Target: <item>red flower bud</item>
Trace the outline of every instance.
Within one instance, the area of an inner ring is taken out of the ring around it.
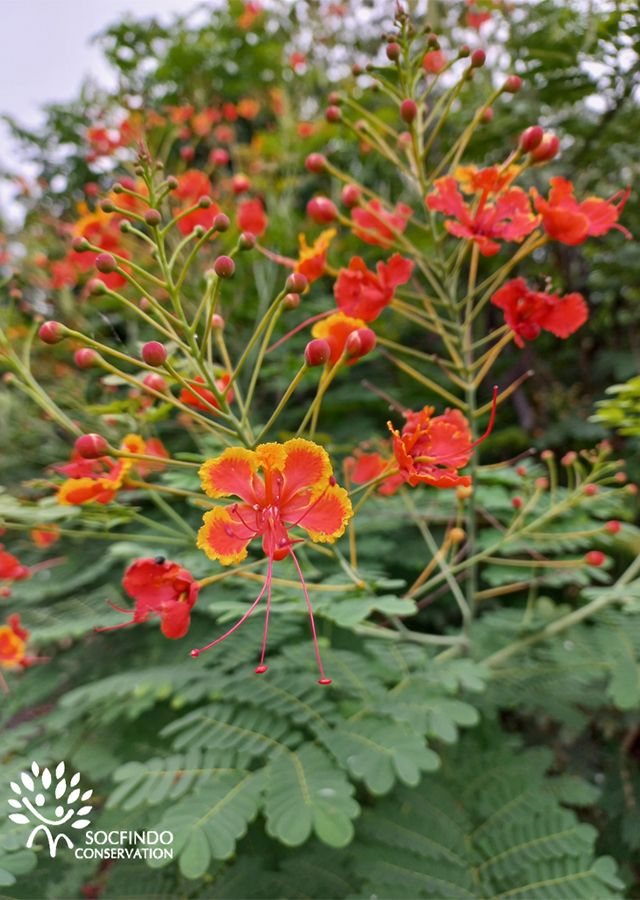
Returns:
[[[74,251],[80,253],[85,252],[89,247],[89,243],[85,237],[77,236],[72,239],[71,245]]]
[[[199,199],[197,204],[199,208],[204,209],[209,209],[212,205],[212,199],[207,195],[202,195]]]
[[[285,283],[287,291],[295,293],[302,293],[307,288],[308,282],[306,277],[300,273],[293,273],[288,276]]]
[[[524,153],[528,153],[536,149],[540,144],[543,138],[544,134],[542,127],[537,125],[528,128],[523,132],[520,138],[519,144]]]
[[[167,359],[167,351],[163,344],[157,341],[150,341],[145,344],[142,349],[142,358],[146,364],[155,367],[163,366]]]
[[[479,68],[485,65],[486,58],[486,54],[484,50],[477,48],[471,55],[471,66],[474,68]]]
[[[209,155],[209,160],[213,165],[218,166],[224,166],[228,163],[230,158],[229,153],[225,150],[221,148],[218,148],[211,151]]]
[[[332,123],[336,123],[340,121],[342,117],[341,111],[339,107],[334,105],[330,105],[327,109],[325,113],[325,118],[327,122]]]
[[[174,176],[172,175],[167,177],[167,185],[170,190],[176,190],[179,186],[179,180]],[[115,186],[114,189],[115,191]]]
[[[593,496],[597,494],[599,490],[597,485],[589,483],[584,486],[584,494],[587,496]]]
[[[517,510],[521,508],[523,504],[523,500],[522,497],[518,496],[514,496],[511,501],[512,505],[515,510]]]
[[[150,209],[145,213],[144,217],[146,224],[153,227],[160,225],[162,218],[161,214],[158,210],[154,209]]]
[[[323,365],[331,358],[331,349],[327,341],[320,339],[314,339],[307,344],[304,353],[305,361],[308,367],[314,367]]]
[[[468,44],[464,44],[459,47],[458,56],[461,58],[467,58],[471,55],[471,50]]]
[[[538,163],[547,162],[554,158],[560,150],[560,141],[558,137],[545,132],[540,143],[531,153],[532,158]]]
[[[522,80],[519,76],[513,75],[507,78],[504,84],[504,90],[509,93],[515,94],[521,89],[522,85]]]
[[[310,173],[317,174],[322,174],[326,168],[326,158],[321,154],[317,153],[313,153],[308,155],[305,161],[305,167]]]
[[[116,207],[112,200],[108,198],[104,198],[106,199],[101,200],[99,205],[101,210],[107,213],[113,213]]]
[[[223,317],[218,314],[213,314],[211,317],[211,325],[212,329],[224,329],[225,323]]]
[[[97,256],[95,263],[97,270],[104,274],[110,274],[117,270],[117,262],[111,254],[107,253],[102,253]]]
[[[216,274],[221,278],[228,278],[232,277],[235,271],[235,263],[229,256],[221,256],[216,259],[213,267]]]
[[[229,217],[222,213],[218,213],[214,218],[213,223],[213,227],[219,232],[226,232],[230,227],[231,223]]]
[[[372,352],[376,345],[376,335],[370,328],[361,328],[351,333],[347,339],[345,346],[346,353],[349,358],[360,358]]]
[[[605,530],[608,534],[613,535],[618,533],[621,529],[621,523],[616,520],[609,520],[605,525]]]
[[[238,174],[233,176],[232,181],[232,188],[235,195],[247,192],[251,189],[252,185],[251,182],[247,176],[243,174]]]
[[[100,358],[97,352],[88,348],[84,348],[77,351],[74,355],[74,361],[78,368],[85,369],[95,368],[99,364]]]
[[[400,115],[403,120],[408,123],[412,123],[417,116],[418,108],[414,100],[410,99],[405,99],[400,106]]]
[[[182,159],[186,161],[192,161],[195,156],[195,149],[191,146],[182,146],[179,152]]]
[[[39,332],[39,336],[42,341],[47,344],[55,344],[59,342],[65,337],[66,329],[61,323],[54,321],[46,321],[40,327]]]
[[[11,589],[7,587],[4,587],[0,589],[0,597],[5,598],[9,598],[12,594]]]
[[[142,383],[147,387],[158,392],[163,392],[168,389],[168,385],[163,377],[156,373],[148,373],[144,378]]]
[[[396,61],[400,58],[402,50],[398,43],[393,42],[388,45],[386,51],[387,56],[390,61]]]
[[[598,567],[602,566],[606,559],[605,553],[596,550],[592,550],[585,555],[584,560],[587,564],[591,566]]]
[[[553,459],[555,455],[553,451],[548,449],[541,452],[541,459],[544,460],[548,460]]]
[[[299,306],[300,302],[300,298],[299,294],[295,293],[287,293],[283,299],[282,304],[283,309],[290,311],[295,310]]]
[[[80,436],[75,443],[75,447],[80,456],[86,459],[96,459],[107,454],[109,447],[108,443],[105,438],[98,434],[91,433]]]
[[[360,189],[354,185],[348,184],[343,188],[341,196],[342,203],[349,208],[353,208],[358,204],[361,194]]]
[[[614,475],[614,479],[616,482],[624,484],[627,480],[627,475],[623,472],[618,472]]]
[[[352,67],[352,75],[357,76],[362,75],[363,71],[362,67],[358,64],[354,64]]]
[[[628,494],[633,495],[637,495],[638,493],[638,489],[637,485],[633,484],[627,484],[624,489]]]
[[[548,479],[544,477],[542,477],[535,479],[534,484],[537,489],[544,490],[548,489],[549,485]]]
[[[568,466],[573,464],[577,458],[577,453],[574,451],[570,451],[562,457],[561,461],[563,466]]]
[[[528,471],[526,467],[522,466],[518,466],[515,471],[518,475],[522,477],[526,477],[528,473]]]
[[[329,199],[322,196],[318,196],[309,201],[306,208],[307,214],[316,224],[328,224],[334,221],[338,214],[337,210],[333,202]]]
[[[246,231],[248,232],[243,232],[240,236],[238,244],[239,245],[239,249],[244,251],[253,249],[257,243],[257,239],[253,233]]]
[[[491,122],[494,116],[494,112],[492,108],[488,107],[488,108],[484,110],[483,114],[480,121],[484,124],[487,124]]]

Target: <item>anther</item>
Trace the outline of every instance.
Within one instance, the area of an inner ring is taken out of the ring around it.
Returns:
[[[332,683],[332,679],[326,678],[322,678],[317,682],[321,685],[327,685]]]
[[[197,658],[200,654],[200,650],[196,649],[194,649],[190,652],[190,656],[193,658]]]
[[[262,674],[267,671],[268,667],[265,665],[260,665],[254,670],[256,674]]]

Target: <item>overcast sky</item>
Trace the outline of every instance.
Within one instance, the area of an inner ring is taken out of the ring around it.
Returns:
[[[155,14],[163,19],[170,18],[172,12],[184,13],[196,6],[196,0],[0,0],[1,45],[0,60],[0,113],[8,113],[23,124],[36,125],[40,119],[38,110],[44,102],[69,100],[76,94],[84,76],[89,75],[105,84],[115,84],[97,48],[90,45],[91,37],[129,12],[138,17]],[[5,124],[0,122],[0,156],[5,166],[16,172],[24,171],[18,150],[10,141]],[[6,212],[10,192],[7,185],[0,185],[0,203]]]

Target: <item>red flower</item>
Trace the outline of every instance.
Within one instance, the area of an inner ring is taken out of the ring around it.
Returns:
[[[426,204],[430,210],[438,211],[454,218],[445,220],[445,226],[449,232],[457,237],[475,241],[482,255],[487,256],[495,255],[501,249],[496,240],[520,242],[539,225],[540,218],[532,213],[527,195],[520,188],[513,188],[504,192],[492,203],[483,202],[490,191],[486,190],[475,212],[465,203],[460,193],[456,179],[448,175],[434,181],[435,191],[427,197]]]
[[[313,542],[332,542],[342,535],[353,512],[347,492],[335,483],[329,458],[324,448],[310,441],[297,438],[281,444],[271,443],[259,445],[255,451],[242,448],[228,448],[219,457],[207,461],[200,469],[203,490],[213,499],[236,496],[242,500],[226,507],[218,505],[205,514],[196,544],[211,558],[225,564],[238,563],[246,557],[248,545],[254,538],[262,538],[262,548],[270,561],[264,586],[255,602],[233,629],[208,646],[214,646],[234,631],[250,614],[267,590],[267,610],[261,662],[256,672],[265,672],[264,660],[271,591],[272,563],[290,555],[298,571],[308,606],[322,683],[328,683],[321,665],[310,601],[293,546],[297,541],[290,536],[290,530],[297,526],[303,529]],[[191,654],[196,656],[203,651],[195,650]]]
[[[493,15],[488,11],[479,11],[475,5],[474,0],[465,0],[465,6],[470,7],[465,13],[466,25],[479,31],[482,25],[486,22],[491,20]]]
[[[26,567],[20,564],[19,560],[11,554],[4,551],[4,545],[0,544],[0,581],[11,581],[22,580],[30,577],[30,570]]]
[[[161,630],[166,637],[174,639],[182,637],[187,633],[190,623],[190,612],[197,599],[200,587],[191,574],[176,563],[159,557],[136,560],[127,569],[122,583],[127,594],[135,600],[135,610],[125,610],[108,601],[112,607],[123,613],[132,614],[132,621],[95,631],[104,631],[118,629],[159,616],[161,620]]]
[[[30,531],[30,536],[37,548],[44,548],[58,541],[60,536],[59,534],[60,526],[56,524],[51,524],[51,525],[36,527]]]
[[[14,668],[22,663],[25,658],[26,652],[26,643],[30,635],[30,633],[20,625],[20,616],[15,614],[8,617],[6,625],[0,626],[0,666],[7,669]]]
[[[386,459],[378,452],[368,454],[356,449],[353,457],[346,458],[351,481],[356,484],[365,484],[378,478],[386,471],[396,467],[394,461]],[[401,484],[405,483],[402,475],[396,473],[383,480],[377,488],[378,493],[385,495],[393,495]]]
[[[178,214],[197,204],[202,196],[211,197],[212,191],[210,180],[201,170],[191,169],[178,178],[179,186],[172,194],[184,204],[177,210]],[[177,224],[178,228],[185,236],[191,233],[198,224],[207,230],[212,227],[215,216],[220,213],[220,209],[214,201],[207,209],[197,209],[180,219]]]
[[[259,16],[262,11],[262,5],[256,0],[247,0],[249,1],[244,3],[244,11],[237,20],[238,26],[244,30],[248,30],[252,26],[255,19]]]
[[[622,231],[627,239],[631,239],[631,233],[617,222],[632,188],[617,193],[607,201],[596,197],[591,197],[579,204],[575,199],[573,183],[560,177],[551,178],[551,189],[547,201],[532,187],[531,191],[536,209],[541,214],[544,230],[553,239],[571,246],[581,244],[590,236],[600,236],[606,234],[612,227]],[[617,205],[613,202],[620,197]]]
[[[471,431],[467,418],[458,410],[447,409],[444,415],[433,417],[434,407],[425,406],[419,413],[408,410],[404,414],[407,421],[400,434],[389,421],[388,426],[393,436],[393,449],[403,479],[413,487],[422,482],[436,487],[445,488],[471,485],[471,476],[461,476],[458,471],[467,464],[475,447],[488,436],[492,428],[495,415],[497,389],[494,389],[493,407],[488,428],[484,436],[475,442],[471,442]]]
[[[359,227],[353,227],[354,234],[367,243],[389,248],[395,239],[397,232],[402,233],[406,230],[407,220],[412,216],[413,210],[409,207],[401,203],[397,204],[393,213],[386,211],[379,200],[373,200],[361,208],[355,208],[352,212],[352,218]]]
[[[519,348],[524,346],[523,340],[534,340],[539,334],[542,328],[561,338],[566,338],[577,330],[588,318],[587,306],[581,294],[573,293],[563,297],[553,294],[529,290],[523,277],[508,282],[491,297],[491,303],[504,310],[506,322],[516,335],[515,340]]]
[[[428,72],[433,74],[437,74],[445,68],[446,64],[446,56],[442,50],[431,50],[426,53],[423,59],[422,64],[423,68]]]
[[[221,408],[214,394],[208,389],[204,387],[197,387],[193,386],[190,391],[182,387],[179,398],[181,402],[208,413],[213,414],[211,409],[202,400],[206,401],[217,409]],[[226,372],[221,378],[214,382],[221,393],[226,388],[230,381],[231,376]],[[199,375],[195,379],[196,383],[205,384],[205,379]],[[233,401],[233,390],[230,390],[227,395],[228,402]]]
[[[263,205],[259,199],[252,200],[244,200],[239,203],[237,217],[237,223],[241,231],[248,231],[259,237],[265,233],[268,226],[269,221],[265,213]]]
[[[395,253],[387,263],[377,262],[377,275],[368,270],[361,257],[355,257],[350,261],[348,269],[341,268],[334,288],[334,292],[339,309],[348,316],[370,322],[376,319],[393,298],[396,286],[408,282],[415,263]]]

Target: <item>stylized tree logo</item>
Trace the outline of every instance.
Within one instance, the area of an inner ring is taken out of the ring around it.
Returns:
[[[18,824],[35,824],[27,842],[27,847],[31,849],[36,835],[42,830],[48,837],[51,858],[56,856],[58,842],[62,837],[67,843],[68,848],[73,848],[73,843],[66,834],[60,833],[54,838],[48,826],[59,827],[77,817],[71,824],[72,828],[81,829],[90,824],[90,820],[82,817],[91,812],[92,806],[84,806],[76,810],[74,806],[78,800],[84,803],[92,796],[93,790],[88,790],[81,795],[81,790],[77,786],[80,780],[80,773],[75,774],[69,781],[68,786],[65,776],[65,763],[61,761],[55,770],[55,787],[53,791],[57,805],[54,812],[56,819],[47,819],[39,810],[46,803],[45,792],[51,791],[53,779],[50,771],[47,767],[41,772],[37,763],[33,761],[31,768],[34,778],[26,772],[21,773],[22,786],[14,782],[9,785],[19,798],[10,798],[8,802],[15,809],[21,809],[26,811],[9,814],[9,819]],[[70,791],[68,796],[64,799],[68,787]],[[41,783],[42,791],[37,781]]]

